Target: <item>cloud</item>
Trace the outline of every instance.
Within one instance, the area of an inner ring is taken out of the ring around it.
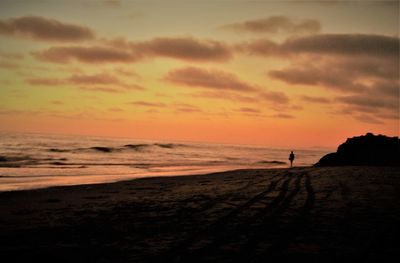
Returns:
[[[39,85],[48,86],[61,85],[66,83],[65,80],[61,79],[51,78],[29,78],[24,81],[32,85]]]
[[[209,89],[225,90],[238,91],[254,91],[257,89],[249,84],[241,80],[233,74],[226,72],[218,70],[207,70],[194,67],[187,67],[185,68],[177,69],[169,72],[164,79],[172,83],[184,85],[190,87],[197,87]]]
[[[323,97],[317,97],[304,95],[304,96],[301,97],[303,101],[314,103],[318,103],[327,104],[331,102],[331,100],[327,98]]]
[[[253,55],[270,56],[296,56],[304,54],[323,55],[359,56],[388,58],[399,57],[399,52],[400,42],[398,37],[379,35],[357,34],[318,34],[314,35],[310,35],[290,38],[281,43],[277,43],[267,39],[261,39],[236,45],[236,50]]]
[[[120,108],[109,108],[108,111],[113,112],[123,112],[124,110]]]
[[[343,103],[350,105],[367,108],[377,109],[381,108],[385,108],[390,110],[397,111],[399,108],[399,103],[398,98],[394,97],[389,99],[385,99],[381,97],[371,96],[369,95],[371,94],[363,94],[359,95],[354,95],[337,97],[336,100]]]
[[[337,57],[331,58],[317,57],[308,57],[300,59],[294,59],[291,65],[287,68],[269,71],[268,76],[285,82],[289,84],[302,85],[317,86],[339,91],[350,92],[362,92],[366,90],[373,90],[379,84],[379,89],[383,92],[394,94],[396,89],[396,83],[399,77],[398,72],[399,67],[398,62],[398,58],[375,59],[371,58],[357,58],[356,60],[348,58]],[[372,85],[370,83],[377,83]]]
[[[253,20],[248,20],[241,23],[236,23],[225,25],[221,27],[223,29],[236,31],[241,32],[264,33],[272,34],[279,33],[287,33],[291,34],[302,33],[316,33],[320,31],[321,25],[319,21],[312,19],[295,20],[284,16],[271,16],[271,17]]]
[[[156,38],[149,41],[140,42],[131,44],[131,46],[135,52],[138,52],[146,56],[153,57],[159,56],[191,61],[227,61],[232,57],[232,53],[228,46],[221,42],[213,40],[200,40],[189,37],[179,37],[171,38],[164,37],[162,38]]]
[[[114,69],[114,72],[120,75],[128,77],[132,77],[136,79],[136,80],[140,80],[143,78],[140,75],[131,69],[126,69],[119,67]]]
[[[272,115],[271,117],[275,118],[290,119],[296,118],[292,115],[283,113],[279,113],[279,114]]]
[[[260,96],[260,97],[270,102],[272,102],[278,104],[288,104],[289,102],[289,98],[285,93],[281,92],[268,91],[264,91],[258,95]]]
[[[64,64],[75,60],[84,63],[94,64],[99,63],[122,63],[133,62],[139,59],[139,57],[128,50],[119,49],[110,47],[96,46],[85,47],[75,46],[65,46],[63,47],[51,47],[48,49],[41,51],[33,52],[32,55],[39,60],[56,63]]]
[[[228,46],[221,42],[210,40],[200,40],[190,37],[182,38],[184,37],[168,38],[156,38],[148,41],[136,42],[128,41],[124,39],[120,38],[109,40],[102,39],[98,41],[96,45],[88,46],[56,46],[40,51],[32,52],[32,55],[39,60],[56,63],[67,63],[73,61],[77,61],[83,63],[132,63],[147,58],[164,57],[187,61],[202,62],[223,62],[229,60],[232,56],[232,51]]]
[[[148,107],[163,107],[167,106],[163,103],[156,102],[140,101],[137,101],[133,102],[129,102],[128,104],[139,106]]]
[[[394,98],[399,98],[400,94],[400,83],[398,79],[396,80],[381,80],[374,83],[373,83],[372,87],[373,94],[371,95],[382,96],[386,96]]]
[[[204,112],[200,109],[196,107],[177,107],[175,110],[176,112],[181,113],[201,113]]]
[[[398,70],[398,57],[372,58],[359,57],[355,59],[342,57],[311,57],[296,58],[292,60],[292,65],[286,68],[277,70],[272,70],[268,72],[269,77],[280,80],[292,85],[299,85],[314,86],[323,88],[327,88],[338,94],[333,99],[322,97],[302,96],[301,99],[310,103],[329,103],[332,108],[345,110],[345,112],[338,110],[339,114],[344,114],[349,115],[359,121],[374,123],[378,123],[387,116],[393,116],[393,113],[397,113],[399,108],[399,102],[400,86],[399,75],[393,71]]]
[[[354,118],[362,122],[372,124],[383,124],[383,122],[376,118],[372,116],[366,114],[362,114],[360,115],[356,115]]]
[[[73,42],[85,40],[90,40],[95,38],[94,32],[90,29],[86,27],[78,25],[65,23],[52,19],[36,16],[23,16],[25,17],[12,18],[5,20],[0,20],[0,35],[6,35],[44,41],[73,41]]]
[[[270,70],[267,76],[294,85],[314,86],[329,89],[339,94],[334,99],[322,97],[302,96],[301,99],[310,103],[330,104],[332,108],[338,109],[343,115],[345,110],[348,115],[360,121],[378,124],[389,117],[398,116],[400,83],[399,78],[399,38],[378,35],[344,34],[316,35],[290,38],[285,41],[278,43],[268,40],[258,40],[236,46],[237,51],[253,55],[270,56],[278,56],[289,60],[290,64],[286,68]]]
[[[294,53],[300,52],[301,53],[324,54],[347,55],[382,56],[386,57],[399,56],[399,49],[400,45],[399,38],[387,36],[379,35],[353,34],[321,34],[319,35],[315,35],[290,39],[284,42],[281,46],[282,49],[287,52]]]
[[[121,6],[121,0],[102,0],[102,3],[105,5],[115,7]]]
[[[268,72],[269,76],[283,81],[290,84],[298,84],[315,85],[319,83],[322,78],[324,83],[329,83],[332,81],[336,82],[336,78],[332,75],[328,75],[328,79],[318,76],[322,73],[318,69],[314,68],[287,68],[282,70],[272,70]]]
[[[214,99],[219,99],[248,103],[253,103],[258,102],[258,99],[253,96],[248,96],[235,93],[231,92],[223,91],[224,92],[212,90],[208,90],[206,91],[202,91],[189,94],[192,97],[200,97]]]
[[[242,107],[237,110],[240,112],[250,114],[257,114],[261,112],[259,109],[252,108],[246,107]]]
[[[386,119],[397,120],[397,122],[400,116],[400,112],[396,111],[398,112],[389,113],[391,112],[387,113],[388,112],[382,113],[377,113],[376,116],[382,119]]]
[[[81,74],[75,75],[73,75],[66,80],[69,83],[81,85],[104,85],[115,86],[129,90],[145,90],[145,88],[140,85],[136,84],[130,84],[126,83],[115,77],[106,73],[99,73],[101,74],[85,75]]]
[[[86,75],[81,74],[79,75],[73,75],[66,80],[70,83],[79,84],[99,84],[103,85],[110,84],[121,84],[121,82],[115,77],[111,75],[106,74],[102,74]]]
[[[92,91],[117,92],[125,91],[128,90],[145,90],[145,88],[139,85],[126,83],[115,77],[106,73],[101,73],[97,74],[88,75],[82,74],[75,74],[67,78],[29,78],[24,81],[32,85],[51,86],[72,84],[79,87],[80,89]]]
[[[342,74],[354,77],[366,77],[380,79],[399,79],[399,74],[400,70],[398,57],[389,57],[381,59],[377,58],[370,57],[366,57],[354,59],[352,57],[346,58],[341,57],[329,62],[331,69],[333,66],[336,70],[340,69]]]
[[[204,91],[188,94],[193,97],[201,97],[206,98],[223,100],[227,100],[235,102],[248,103],[252,104],[259,103],[263,104],[265,106],[269,106],[272,104],[265,105],[266,101],[271,103],[275,105],[284,106],[286,107],[290,100],[288,96],[285,93],[281,92],[263,91],[255,92],[250,95],[244,95],[222,90],[214,90],[210,91],[206,90],[208,91]],[[298,106],[293,106],[292,109],[299,110]]]
[[[279,44],[271,40],[265,39],[257,39],[259,40],[254,40],[250,42],[245,43],[237,44],[234,46],[236,51],[243,53],[250,54],[248,55],[273,56],[281,56],[285,55]]]
[[[122,90],[118,88],[113,87],[99,86],[80,86],[79,89],[92,92],[98,92],[115,93],[120,93]]]
[[[14,63],[0,61],[0,68],[11,70],[17,69],[21,67],[18,64]]]
[[[64,105],[64,102],[59,100],[53,100],[49,102],[52,104],[55,105]]]
[[[294,68],[294,67],[281,70],[272,70],[268,72],[268,75],[273,78],[278,79],[285,82],[289,84],[312,85],[317,85],[323,87],[340,90],[349,91],[361,91],[365,89],[363,85],[355,83],[345,75],[334,74],[336,68],[332,68],[331,71],[325,69],[321,69],[310,65],[311,66],[303,66]]]
[[[170,106],[174,107],[176,112],[183,113],[196,113],[203,112],[200,108],[191,104],[185,103],[175,103]]]
[[[19,60],[24,58],[23,54],[17,53],[2,52],[0,49],[0,58],[5,59]]]
[[[221,99],[249,103],[268,102],[274,105],[285,105],[289,104],[290,99],[284,92],[272,91],[246,82],[240,79],[235,75],[231,73],[214,69],[208,70],[195,67],[186,67],[171,71],[162,79],[177,84],[204,90],[190,95],[197,97],[202,97],[216,99]]]
[[[15,109],[8,109],[0,108],[0,115],[7,115],[20,114],[29,113],[28,111],[24,111]]]
[[[291,105],[290,109],[295,110],[303,110],[304,109],[303,106],[297,105]]]
[[[400,88],[400,84],[398,70],[398,57],[372,58],[365,58],[365,57],[353,59],[340,57],[329,58],[313,57],[307,57],[300,59],[295,59],[291,66],[285,69],[268,71],[268,75],[273,78],[281,80],[289,84],[315,86],[331,89],[341,95],[331,100],[327,98],[319,97],[303,96],[302,100],[312,103],[330,103],[331,107],[344,110],[338,114],[352,115],[355,120],[372,123],[382,123],[382,119],[387,119],[387,116],[398,115]]]
[[[399,96],[378,96],[373,92],[366,93],[347,96],[335,97],[335,102],[340,103],[343,108],[343,113],[353,116],[357,120],[364,122],[375,124],[381,124],[385,119],[389,119],[398,120],[399,116],[399,106],[400,108]]]

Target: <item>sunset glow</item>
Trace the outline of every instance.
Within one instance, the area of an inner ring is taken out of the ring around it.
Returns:
[[[0,131],[53,133],[124,137],[163,140],[181,140],[290,147],[335,146],[348,137],[368,132],[399,136],[399,1],[353,2],[295,1],[287,2],[253,1],[14,1],[4,0],[0,4]]]

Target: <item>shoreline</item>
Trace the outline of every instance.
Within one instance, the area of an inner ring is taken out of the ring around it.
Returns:
[[[54,187],[20,191],[0,192],[0,251],[4,257],[16,261],[57,258],[64,262],[84,262],[88,261],[105,262],[219,262],[243,262],[248,259],[261,263],[265,258],[276,259],[318,259],[327,261],[343,259],[380,259],[396,255],[399,248],[397,240],[400,232],[400,205],[398,201],[400,189],[400,169],[396,167],[304,167],[265,169],[244,169],[200,175],[143,178],[109,183]]]
[[[186,174],[183,172],[168,172],[155,174],[149,173],[145,173],[135,176],[130,173],[122,174],[123,175],[129,175],[133,177],[125,178],[116,178],[101,182],[91,182],[94,177],[103,177],[107,175],[84,175],[84,177],[90,177],[88,178],[84,178],[90,182],[86,183],[77,183],[59,184],[37,187],[28,187],[21,189],[0,190],[0,193],[6,192],[25,191],[29,191],[61,187],[71,187],[75,186],[109,184],[149,178],[164,178],[173,177],[202,176],[206,176],[214,174],[226,173],[233,172],[240,170],[264,170],[289,169],[291,168],[273,167],[259,167],[255,166],[254,168],[229,168],[218,170],[222,168],[218,168],[213,169],[209,168],[197,172]],[[295,168],[309,168],[313,166],[299,166]],[[69,178],[71,176],[64,176],[65,178]],[[116,174],[116,176],[121,176],[121,174]],[[48,177],[50,178],[54,177],[49,175]],[[61,178],[53,178],[56,179],[63,179]],[[12,168],[15,169],[21,169],[19,168]],[[6,176],[2,178],[8,178]],[[110,174],[111,176],[114,174]]]

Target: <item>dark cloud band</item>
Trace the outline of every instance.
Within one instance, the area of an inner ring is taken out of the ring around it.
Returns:
[[[95,35],[93,31],[87,27],[78,25],[65,23],[52,19],[36,16],[24,16],[26,17],[21,17],[4,20],[0,20],[0,35],[9,35],[17,37],[27,38],[44,41],[78,41],[94,39]]]

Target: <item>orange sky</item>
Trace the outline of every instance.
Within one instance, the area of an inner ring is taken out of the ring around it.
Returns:
[[[373,2],[275,1],[127,1],[110,0],[106,1],[6,1],[0,2],[0,131],[40,132],[125,137],[165,140],[182,140],[265,145],[279,147],[335,146],[346,138],[371,132],[399,136],[399,2],[379,1]]]

